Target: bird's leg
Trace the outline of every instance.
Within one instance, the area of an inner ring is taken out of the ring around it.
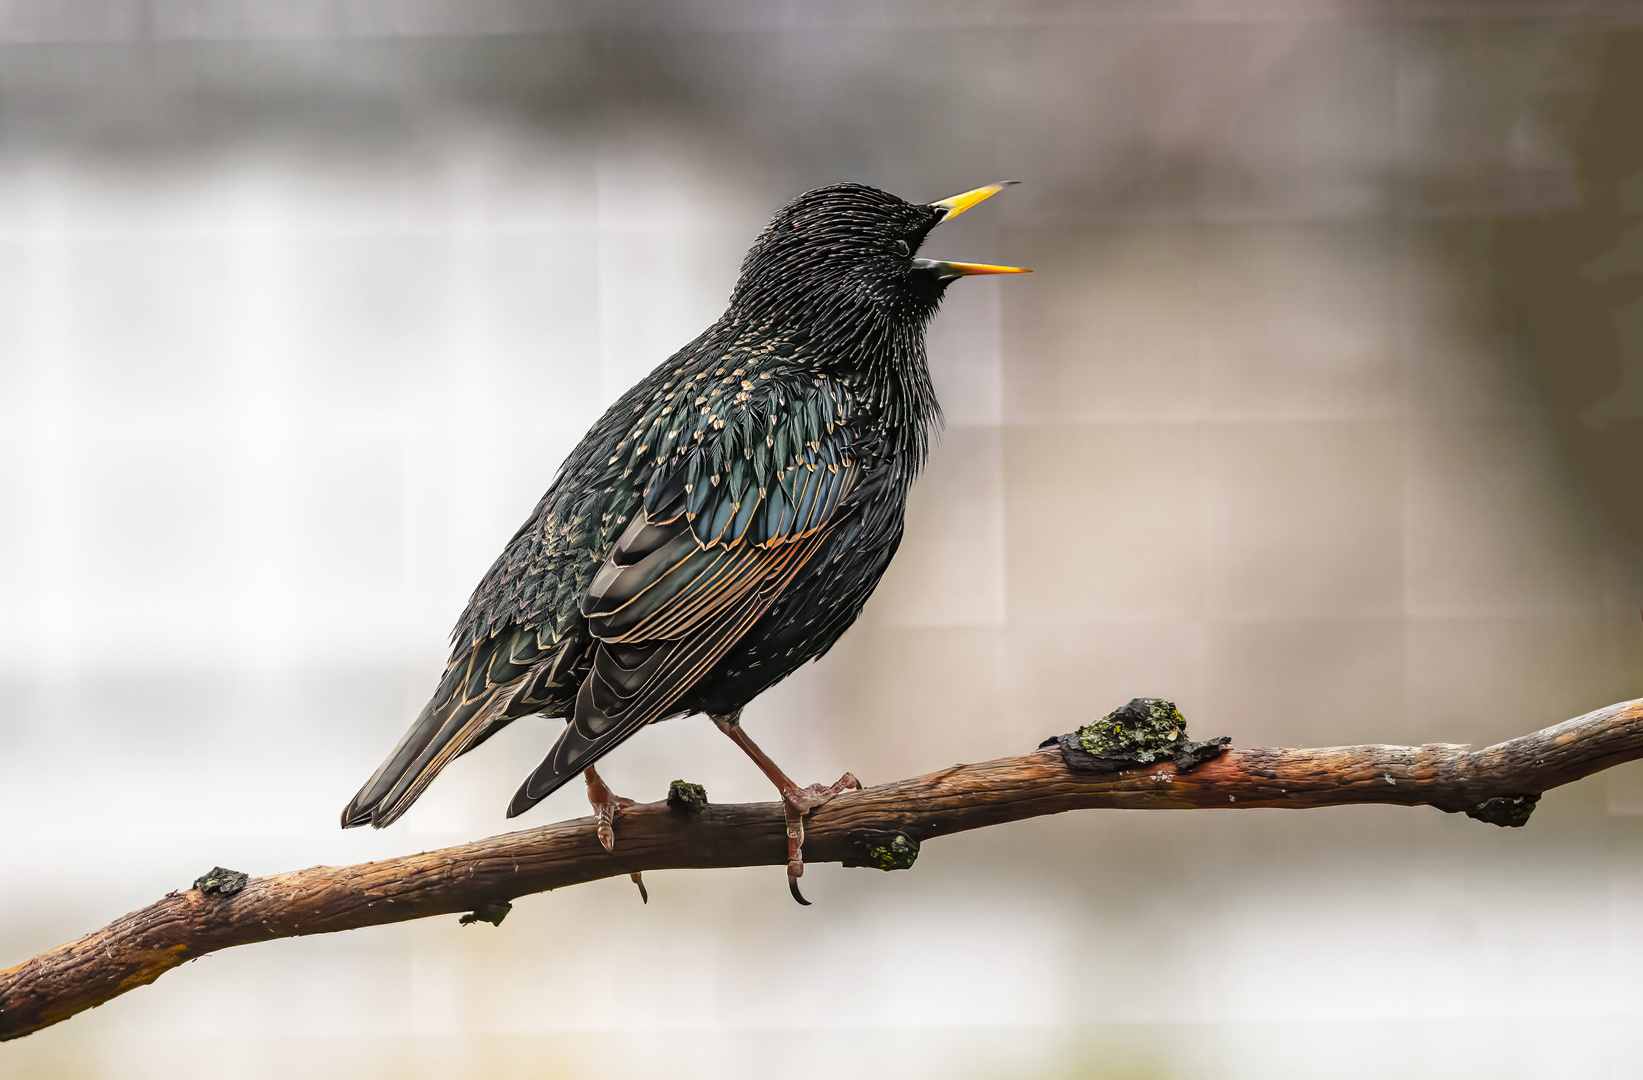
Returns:
[[[809,811],[830,801],[846,790],[860,789],[861,783],[850,773],[845,773],[836,783],[826,786],[814,784],[802,789],[782,771],[741,728],[738,712],[727,716],[712,716],[713,723],[745,752],[778,789],[784,806],[788,844],[787,871],[791,894],[798,903],[808,906],[798,887],[798,879],[803,873],[802,847],[804,838],[803,818]]]
[[[636,804],[634,800],[613,794],[591,764],[584,772],[590,802],[597,818],[597,835],[601,844],[607,852],[613,852],[615,842],[614,821],[619,811]],[[648,893],[640,873],[636,872],[629,876],[639,889],[643,901],[648,904]]]
[[[634,800],[614,794],[603,781],[592,765],[584,771],[590,803],[597,817],[597,835],[601,844],[607,852],[613,852],[615,843],[614,820],[620,811],[635,804]]]

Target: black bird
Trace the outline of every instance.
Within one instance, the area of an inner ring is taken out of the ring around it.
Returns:
[[[1028,272],[1014,268],[916,258],[930,230],[1001,190],[997,183],[929,204],[916,204],[861,184],[839,184],[804,193],[779,211],[750,248],[724,316],[621,397],[589,431],[479,585],[453,631],[453,651],[439,686],[400,744],[342,812],[342,827],[386,826],[402,815],[443,767],[519,717],[538,713],[570,720],[552,750],[514,796],[507,815],[522,813],[579,773],[585,776],[604,847],[613,849],[615,816],[632,801],[611,794],[593,764],[649,722],[705,712],[776,784],[786,808],[791,891],[801,903],[803,816],[858,782],[848,773],[834,785],[799,788],[742,731],[738,714],[753,698],[832,646],[857,617],[902,540],[905,501],[941,419],[927,369],[924,333],[949,283],[965,275]]]

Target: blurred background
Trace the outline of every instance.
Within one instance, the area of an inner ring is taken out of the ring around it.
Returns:
[[[450,769],[396,828],[339,832],[336,815],[426,700],[463,601],[587,426],[619,392],[719,315],[745,248],[773,209],[805,188],[851,178],[925,201],[1007,177],[1024,183],[934,235],[927,254],[1033,267],[1034,277],[958,283],[933,331],[930,355],[949,426],[914,499],[902,553],[860,622],[835,651],[752,706],[748,729],[804,783],[852,770],[870,784],[1026,750],[1139,694],[1176,699],[1198,735],[1245,745],[1501,740],[1643,692],[1643,2],[1289,0],[668,2],[11,0],[0,16],[0,965],[76,937],[220,864],[257,874],[421,850],[587,813],[577,784],[516,823],[501,812],[560,724],[526,719]],[[648,907],[621,878],[521,900],[501,928],[437,920],[228,951],[0,1051],[0,1077],[160,1077],[208,1065],[252,1077],[1462,1077],[1643,1077],[1643,765],[1550,792],[1526,830],[1501,830],[1427,809],[1077,813],[931,842],[910,874],[812,866],[807,910],[790,902],[779,868],[650,874]],[[654,800],[676,776],[704,783],[717,802],[771,797],[745,758],[698,717],[651,728],[600,765],[617,791]]]

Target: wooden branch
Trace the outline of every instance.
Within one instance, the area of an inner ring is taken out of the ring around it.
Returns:
[[[0,973],[0,1040],[22,1037],[146,984],[185,961],[231,946],[465,912],[498,921],[514,897],[616,875],[649,870],[785,864],[786,854],[781,804],[708,805],[690,812],[658,802],[623,811],[614,855],[599,847],[592,818],[582,818],[425,853],[355,866],[314,868],[237,882],[175,892],[94,932]],[[1455,744],[1231,750],[1187,773],[1168,763],[1142,770],[1096,773],[1071,770],[1058,746],[844,794],[807,818],[806,861],[892,867],[909,865],[919,842],[952,833],[1077,809],[1301,808],[1361,803],[1434,806],[1505,825],[1523,825],[1539,793],[1643,755],[1643,699],[1622,703],[1477,751]]]

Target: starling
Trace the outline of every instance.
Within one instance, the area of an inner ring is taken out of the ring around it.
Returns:
[[[950,282],[967,275],[1027,272],[1016,268],[920,259],[916,253],[932,229],[1003,189],[997,183],[932,203],[915,204],[867,186],[841,183],[804,193],[779,211],[751,246],[724,316],[623,395],[588,432],[475,590],[453,633],[451,658],[435,693],[393,752],[342,812],[342,827],[385,826],[400,818],[442,768],[520,716],[542,714],[570,721],[552,749],[513,797],[507,816],[519,815],[581,772],[607,849],[614,849],[616,816],[633,801],[613,795],[593,769],[597,760],[648,723],[703,712],[777,785],[786,810],[791,892],[799,902],[804,814],[859,783],[848,773],[833,785],[798,787],[741,729],[739,713],[753,698],[829,648],[858,616],[902,540],[906,499],[941,419],[926,363],[925,330]]]

